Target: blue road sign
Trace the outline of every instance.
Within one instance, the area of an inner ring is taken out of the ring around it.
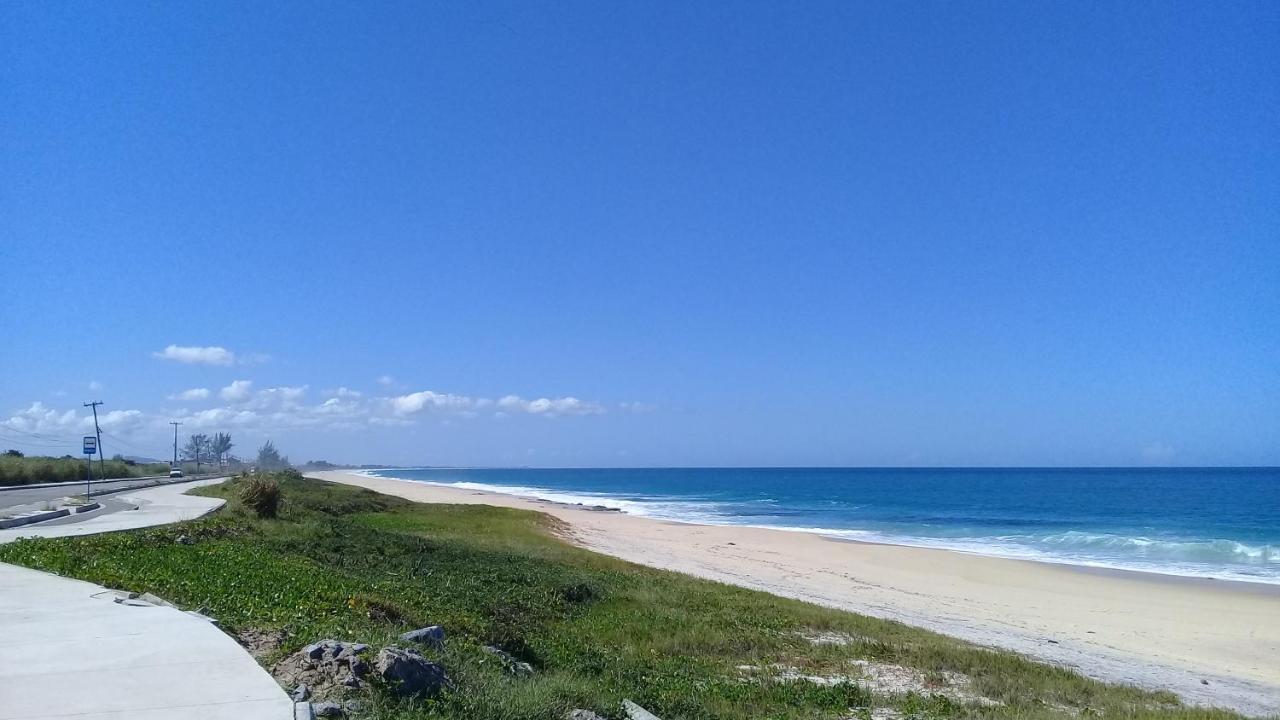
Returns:
[[[96,453],[97,449],[97,440],[96,436],[83,436],[83,454],[88,455],[92,455]]]

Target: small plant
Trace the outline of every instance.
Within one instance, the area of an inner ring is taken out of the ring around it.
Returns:
[[[252,509],[259,518],[272,519],[277,517],[281,499],[281,493],[278,483],[274,480],[258,477],[252,477],[247,480],[240,492],[240,498],[245,507]]]

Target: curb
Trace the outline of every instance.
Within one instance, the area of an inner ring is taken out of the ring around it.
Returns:
[[[0,520],[0,529],[8,529],[46,521],[70,515],[70,511],[65,508],[59,510],[39,512],[6,519]]]
[[[0,530],[9,529],[35,524],[68,516],[72,514],[72,510],[65,508],[58,510],[19,516],[0,520]],[[143,490],[198,481],[212,479],[207,477],[193,477],[170,482],[158,482],[153,484],[111,489],[95,493],[95,497],[120,493],[136,490]],[[94,502],[87,505],[75,507],[74,513],[79,514],[101,509],[101,503]],[[225,500],[223,504],[213,507],[192,519],[205,517],[225,505]],[[225,482],[230,476],[220,478]],[[103,532],[113,532],[109,530]]]
[[[306,701],[302,702],[294,702],[294,720],[314,720],[314,715],[312,709],[311,703]]]

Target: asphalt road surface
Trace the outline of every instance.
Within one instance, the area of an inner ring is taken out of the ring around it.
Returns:
[[[0,489],[0,509],[58,499],[64,497],[84,494],[84,483],[75,484],[38,488],[19,487],[14,489]],[[92,485],[93,496],[97,496],[100,491],[110,491],[158,484],[157,480],[167,481],[167,478],[158,478],[153,477],[122,480],[95,481]],[[198,479],[194,477],[187,479]]]

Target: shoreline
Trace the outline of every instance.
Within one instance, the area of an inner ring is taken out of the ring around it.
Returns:
[[[483,504],[541,511],[566,523],[569,539],[586,548],[634,562],[921,627],[975,643],[1010,650],[1105,681],[1173,691],[1187,703],[1220,706],[1255,715],[1280,714],[1280,606],[1280,593],[1272,585],[995,557],[957,551],[834,538],[818,534],[735,525],[707,525],[671,521],[492,492],[328,470],[307,475],[428,503]]]
[[[1092,565],[1054,560],[1010,557],[951,548],[938,548],[828,536],[821,533],[811,533],[832,542],[893,547],[903,547],[949,553],[1064,569],[1068,571],[1092,575],[1134,579],[1138,581],[1150,580],[1155,582],[1213,588],[1221,587],[1225,584],[1234,592],[1251,593],[1280,599],[1280,584],[1245,580],[1226,577],[1221,578],[1099,565]],[[759,529],[771,529],[745,525]],[[790,532],[808,532],[804,531],[785,531]]]
[[[976,543],[960,544],[948,543],[945,538],[896,537],[879,532],[856,528],[818,527],[726,522],[696,517],[665,516],[631,509],[627,504],[643,506],[643,502],[604,496],[574,495],[580,491],[494,485],[476,482],[454,484],[427,479],[377,475],[370,473],[393,473],[399,470],[419,470],[424,468],[392,468],[343,469],[339,471],[363,476],[423,483],[448,488],[517,497],[535,503],[624,513],[675,524],[746,527],[768,530],[803,533],[821,536],[833,541],[917,548],[1066,567],[1085,572],[1150,574],[1165,578],[1195,581],[1239,583],[1263,592],[1280,593],[1280,577],[1261,577],[1222,567],[1219,572],[1171,565],[1129,563],[1052,554],[1023,549],[1015,550],[999,545]],[[464,467],[459,470],[505,469]],[[547,468],[520,468],[520,470],[551,470]],[[429,470],[445,470],[454,468],[430,467]],[[1249,470],[1253,468],[1216,468]],[[1062,468],[1073,472],[1080,468]],[[1106,470],[1112,468],[1088,468]],[[1020,468],[998,468],[1013,470]]]

